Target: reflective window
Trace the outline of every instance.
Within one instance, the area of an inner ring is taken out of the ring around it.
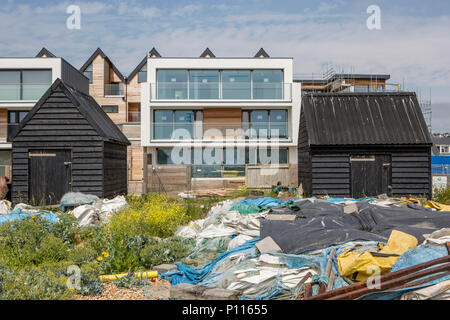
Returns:
[[[230,71],[222,71],[222,95],[223,99],[251,99],[251,72],[243,70],[239,71]]]
[[[189,73],[189,99],[219,99],[219,72],[214,70],[191,70]]]
[[[253,70],[253,99],[281,99],[283,95],[283,74],[282,70]]]
[[[147,62],[140,70],[138,73],[138,83],[147,82]]]
[[[93,75],[92,77],[93,73],[93,68],[91,63],[85,70],[83,73],[89,80],[89,83],[92,83]]]
[[[187,70],[157,70],[157,95],[158,99],[188,99],[187,88],[188,74]]]
[[[28,70],[26,71],[22,71],[22,100],[38,100],[49,87],[52,81],[52,74],[51,70]]]
[[[20,81],[21,76],[20,71],[0,71],[0,100],[21,100],[21,79]]]
[[[119,111],[118,105],[102,105],[102,109],[107,113],[118,113]]]

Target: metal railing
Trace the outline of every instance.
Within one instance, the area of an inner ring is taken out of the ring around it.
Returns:
[[[34,101],[40,99],[50,86],[52,84],[22,84],[0,84],[0,100],[6,101],[29,100]]]
[[[157,83],[150,83],[150,99],[153,100],[286,100],[290,101],[292,98],[292,83],[264,82],[259,83],[239,82],[159,82]]]
[[[124,90],[123,83],[117,83],[115,84],[105,84],[105,96],[123,96],[124,94]]]
[[[167,140],[171,141],[188,140],[230,140],[261,139],[275,139],[286,140],[290,138],[288,122],[252,122],[230,123],[206,123],[199,121],[193,122],[171,122],[167,123],[157,122],[152,122],[151,133],[151,140]]]

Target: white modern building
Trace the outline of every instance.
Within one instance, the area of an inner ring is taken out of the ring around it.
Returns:
[[[297,147],[301,102],[301,83],[293,83],[293,58],[272,58],[262,49],[252,58],[218,58],[207,48],[199,58],[171,58],[149,55],[147,61],[147,82],[141,84],[141,144],[145,148],[147,191],[170,191],[236,187],[246,184],[250,187],[270,187],[277,184],[297,185]]]

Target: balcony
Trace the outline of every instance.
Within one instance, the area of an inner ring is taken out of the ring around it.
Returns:
[[[115,96],[120,97],[124,96],[124,92],[123,83],[113,83],[109,84],[105,84],[105,96]]]
[[[169,141],[192,140],[215,141],[238,140],[260,139],[265,140],[275,140],[279,139],[285,141],[289,139],[289,129],[288,122],[252,122],[230,123],[206,123],[199,121],[194,122],[172,122],[168,123],[156,122],[152,122],[151,140],[165,140]]]
[[[28,101],[36,101],[40,99],[50,86],[52,84],[0,84],[0,101],[19,101],[23,100]]]
[[[266,82],[257,83],[243,82],[207,82],[203,83],[199,82],[159,82],[150,84],[150,100],[191,100],[218,100],[237,101],[248,100],[253,101],[257,100],[268,101],[290,101],[292,97],[292,83]]]

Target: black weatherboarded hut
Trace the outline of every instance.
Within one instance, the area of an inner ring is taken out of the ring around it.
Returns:
[[[95,101],[92,97],[72,88],[59,79],[57,79],[20,124],[13,137],[12,148],[12,199],[14,203],[23,202],[53,204],[57,203],[63,194],[70,191],[92,194],[102,197],[109,197],[127,192],[127,146],[130,142]]]
[[[299,168],[299,181],[307,195],[324,195],[359,198],[366,196],[374,196],[385,193],[390,196],[431,196],[431,150],[432,142],[415,93],[350,93],[328,94],[311,94],[303,96],[300,121],[298,154]]]

